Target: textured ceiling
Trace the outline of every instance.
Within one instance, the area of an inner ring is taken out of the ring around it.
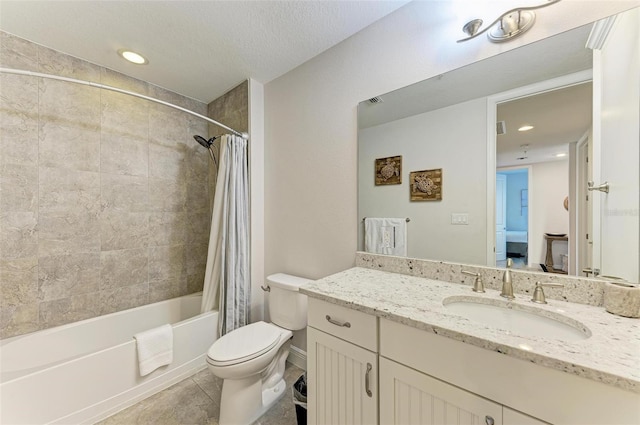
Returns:
[[[249,77],[265,83],[287,72],[404,5],[407,1],[73,1],[2,1],[0,5],[0,29],[26,39],[155,84],[207,103]],[[146,56],[150,64],[142,66],[127,63],[115,53],[121,48],[129,48]]]

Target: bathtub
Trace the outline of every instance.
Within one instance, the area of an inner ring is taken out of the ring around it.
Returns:
[[[90,424],[105,418],[193,374],[206,367],[206,352],[215,340],[218,316],[217,312],[200,313],[201,294],[194,294],[7,339],[0,341],[0,424]],[[143,378],[139,374],[134,334],[168,323],[173,324],[174,340],[174,359],[172,365],[161,367]]]

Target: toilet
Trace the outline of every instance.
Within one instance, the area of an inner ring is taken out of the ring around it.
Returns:
[[[236,329],[215,341],[208,351],[207,360],[209,370],[215,375],[223,379],[219,425],[247,425],[258,419],[286,393],[286,385],[283,377],[293,331],[307,328],[307,297],[299,292],[299,287],[311,280],[281,273],[267,277],[269,311],[272,323],[261,321]]]

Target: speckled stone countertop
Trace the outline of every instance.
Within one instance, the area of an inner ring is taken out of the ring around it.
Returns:
[[[548,305],[533,304],[529,296],[516,294],[516,299],[510,302],[499,296],[499,292],[489,289],[484,293],[473,293],[469,286],[364,268],[356,267],[302,286],[301,291],[308,296],[387,319],[503,354],[635,392],[640,394],[640,319],[630,319],[610,314],[600,307],[547,299]],[[525,311],[534,309],[542,315],[559,320],[578,328],[591,336],[584,340],[564,341],[520,335],[485,325],[451,312],[443,304],[443,300],[450,297],[461,299],[472,298],[481,303],[500,305]]]

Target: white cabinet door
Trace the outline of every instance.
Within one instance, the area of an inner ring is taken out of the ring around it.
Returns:
[[[417,424],[432,425],[502,425],[502,406],[498,404],[453,386],[380,356],[380,423],[386,425],[412,425]]]
[[[511,409],[505,406],[503,409],[503,425],[549,425],[549,423],[540,420]]]
[[[308,425],[330,425],[334,424],[357,425],[377,425],[377,354],[312,328],[307,327],[307,337]]]

